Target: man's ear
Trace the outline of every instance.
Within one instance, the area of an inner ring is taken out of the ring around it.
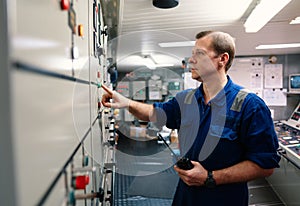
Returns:
[[[226,52],[220,55],[219,67],[220,66],[225,66],[229,60],[229,54]]]

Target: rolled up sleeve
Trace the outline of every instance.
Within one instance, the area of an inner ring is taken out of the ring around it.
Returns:
[[[180,113],[180,109],[176,99],[174,98],[167,102],[161,103],[157,102],[153,104],[156,114],[156,125],[161,126],[162,126],[166,125],[168,128],[173,129],[178,129],[180,126],[180,118],[181,120]]]
[[[278,141],[274,126],[269,109],[261,99],[257,98],[252,98],[254,99],[249,100],[248,104],[245,110],[244,116],[241,127],[242,141],[246,149],[245,158],[246,159],[254,162],[264,169],[269,169],[274,168],[279,166],[280,157],[277,152],[278,146]]]

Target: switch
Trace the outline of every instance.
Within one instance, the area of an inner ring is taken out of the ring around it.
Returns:
[[[84,167],[88,166],[89,160],[89,156],[88,155],[84,155],[83,160],[83,165]]]
[[[68,203],[71,205],[76,205],[76,201],[74,189],[73,191],[72,189],[69,193],[68,198]]]
[[[97,102],[98,110],[102,109],[101,108],[101,102],[99,97]]]
[[[78,59],[79,57],[79,52],[78,47],[74,46],[71,48],[71,58],[74,59]]]

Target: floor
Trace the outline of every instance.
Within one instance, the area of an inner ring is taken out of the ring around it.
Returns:
[[[116,158],[118,171],[117,171],[115,181],[115,186],[114,205],[119,206],[170,206],[172,202],[172,196],[177,184],[174,179],[175,173],[172,166],[172,158],[170,151],[163,145],[158,145],[156,140],[146,141],[137,141],[120,136],[117,147]],[[284,205],[264,178],[249,182],[249,206],[284,206]],[[170,178],[167,180],[171,183],[166,187],[173,187],[166,190],[160,190],[159,188],[166,186],[161,186],[160,176]],[[127,162],[128,156],[124,157],[125,153],[131,155]],[[167,168],[164,168],[165,163],[171,166]],[[137,181],[144,181],[138,185]],[[124,171],[130,171],[129,173],[125,173]],[[145,184],[149,186],[145,189]],[[154,155],[158,153],[159,157]],[[156,182],[154,178],[158,179]],[[167,194],[161,194],[167,192]]]

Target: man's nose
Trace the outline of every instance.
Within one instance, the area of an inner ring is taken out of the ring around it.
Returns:
[[[188,59],[188,63],[192,64],[197,62],[195,60],[193,57],[191,57]]]

